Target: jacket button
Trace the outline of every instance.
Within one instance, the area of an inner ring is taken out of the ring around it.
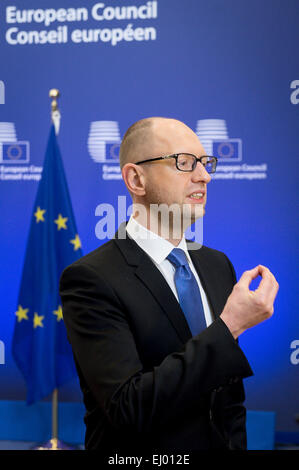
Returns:
[[[228,382],[230,385],[239,381],[239,378],[238,377],[234,377],[228,380],[230,381]]]
[[[217,393],[221,391],[222,389],[223,391],[223,386],[220,386],[218,387],[214,389],[213,388],[213,392]]]

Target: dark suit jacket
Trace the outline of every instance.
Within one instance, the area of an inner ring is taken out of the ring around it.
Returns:
[[[86,409],[85,421],[86,427],[85,445],[87,449],[98,449],[107,454],[118,451],[127,452],[131,451],[149,453],[158,450],[184,452],[218,448],[245,449],[246,445],[244,394],[242,379],[253,374],[246,358],[223,321],[219,317],[235,282],[235,272],[228,258],[223,253],[203,246],[200,250],[189,252],[209,300],[215,319],[209,327],[193,338],[181,308],[163,276],[148,256],[133,240],[115,238],[76,262],[64,270],[60,283],[60,290],[67,334],[72,347]]]

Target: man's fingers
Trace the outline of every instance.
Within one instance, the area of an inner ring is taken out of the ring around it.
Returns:
[[[258,266],[249,271],[245,271],[239,282],[242,280],[241,285],[249,290],[249,286],[251,281],[260,275],[262,278],[258,287],[254,292],[256,300],[260,305],[264,305],[266,309],[273,310],[273,306],[275,298],[277,294],[279,286],[274,276],[268,268],[262,265],[258,265]]]
[[[239,285],[246,288],[249,288],[250,283],[260,274],[260,266],[256,266],[256,267],[250,270],[245,271],[240,278],[238,282]]]
[[[264,266],[260,266],[261,270],[260,269],[260,273],[262,277],[261,281],[257,289],[256,288],[256,293],[267,296],[274,299],[278,290],[278,284],[274,276],[269,269]]]
[[[242,275],[238,283],[241,287],[249,289],[250,284],[259,274],[262,278],[258,287],[255,291],[261,298],[268,298],[274,302],[278,289],[278,284],[274,276],[266,266],[259,265],[254,268],[250,270],[245,271]]]

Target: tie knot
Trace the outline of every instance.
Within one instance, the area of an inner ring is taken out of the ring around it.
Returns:
[[[188,261],[185,253],[182,249],[176,248],[175,247],[167,257],[168,260],[177,268],[181,266],[188,266]]]

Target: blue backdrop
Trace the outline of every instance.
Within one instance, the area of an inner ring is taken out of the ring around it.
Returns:
[[[299,346],[297,285],[298,235],[296,185],[298,180],[299,64],[297,49],[299,13],[298,1],[262,0],[180,0],[138,1],[108,0],[98,3],[94,0],[43,0],[12,1],[3,0],[0,7],[0,218],[1,270],[0,363],[0,400],[24,400],[26,395],[25,384],[11,356],[11,346],[18,293],[31,215],[44,155],[50,124],[49,88],[56,87],[61,91],[60,107],[62,116],[59,141],[84,255],[104,242],[96,237],[95,228],[99,218],[95,209],[101,202],[116,205],[118,196],[128,196],[118,171],[117,154],[119,142],[128,126],[138,119],[149,116],[166,116],[182,120],[198,133],[207,150],[220,156],[219,170],[209,186],[207,210],[204,220],[204,244],[225,252],[233,262],[238,278],[244,270],[262,263],[271,269],[280,284],[274,315],[271,319],[241,336],[240,343],[255,373],[254,377],[246,379],[247,405],[249,409],[277,411],[277,429],[281,431],[299,431],[294,416],[299,410],[298,378]],[[81,397],[77,380],[62,388],[60,396],[62,400],[79,401]]]

